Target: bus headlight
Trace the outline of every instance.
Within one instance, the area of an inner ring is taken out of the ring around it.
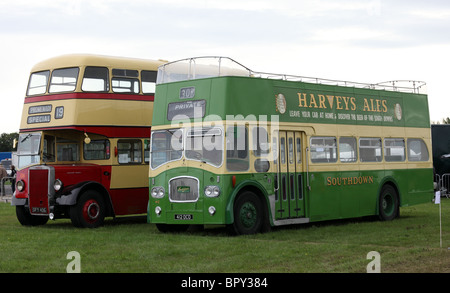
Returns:
[[[219,186],[206,186],[204,192],[205,195],[209,197],[218,197],[220,194],[220,190]]]
[[[62,189],[63,185],[62,181],[58,179],[56,179],[53,186],[55,191],[58,191]]]
[[[25,189],[25,182],[21,180],[16,183],[17,190],[21,192],[22,191]]]
[[[159,216],[161,213],[161,207],[157,206],[155,209],[155,213]]]
[[[214,206],[210,206],[208,210],[209,214],[212,216],[215,214],[216,210]]]
[[[159,186],[158,186],[151,188],[151,196],[154,198],[162,198],[164,196],[165,192],[164,188]]]

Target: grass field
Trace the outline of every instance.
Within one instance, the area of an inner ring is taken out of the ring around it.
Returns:
[[[38,227],[22,227],[15,217],[15,208],[8,203],[0,203],[0,273],[30,272],[35,273],[65,273],[68,264],[67,253],[76,250],[80,255],[82,273],[120,273],[124,272],[189,273],[303,273],[309,272],[322,273],[341,272],[364,273],[369,262],[367,255],[371,250],[380,253],[381,272],[393,272],[414,273],[450,272],[450,199],[442,199],[442,247],[440,249],[439,206],[431,203],[402,208],[400,218],[390,222],[381,222],[374,218],[344,220],[276,228],[268,233],[249,236],[230,237],[223,228],[195,230],[180,234],[161,234],[153,224],[146,224],[146,216],[108,219],[104,227],[96,229],[80,229],[72,227],[69,220],[49,221],[46,225]]]

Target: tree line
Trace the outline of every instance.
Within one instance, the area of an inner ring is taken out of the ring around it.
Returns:
[[[15,132],[13,133],[2,133],[0,136],[0,152],[9,152],[16,151],[17,149],[17,145],[16,148],[13,148],[13,143],[14,139],[18,140],[19,136],[19,133]]]
[[[442,120],[442,124],[450,124],[450,117],[448,117],[443,119]]]

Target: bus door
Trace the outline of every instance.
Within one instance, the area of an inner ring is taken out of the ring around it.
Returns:
[[[305,215],[304,204],[304,192],[302,160],[302,132],[286,131],[279,131],[278,144],[278,166],[277,183],[278,189],[275,193],[276,219],[303,217]]]

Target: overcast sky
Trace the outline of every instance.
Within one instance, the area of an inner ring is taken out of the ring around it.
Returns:
[[[42,60],[55,56],[73,53],[86,53],[149,59],[175,60],[194,56],[217,55],[230,57],[256,71],[270,72],[372,83],[393,80],[418,80],[427,82],[431,120],[437,121],[450,116],[450,97],[448,93],[450,60],[450,1],[438,0],[390,0],[275,0],[51,0],[0,0],[0,133],[18,132],[26,87],[31,67]]]

